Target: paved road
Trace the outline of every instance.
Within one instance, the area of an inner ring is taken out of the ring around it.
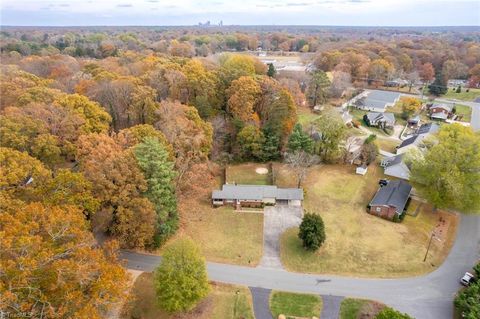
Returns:
[[[418,319],[451,319],[453,310],[452,300],[459,287],[458,280],[480,257],[480,216],[462,215],[457,235],[457,239],[449,255],[443,265],[433,272],[424,276],[400,279],[363,279],[330,275],[320,275],[293,273],[282,270],[272,269],[261,267],[253,268],[215,263],[207,263],[208,274],[211,280],[254,287],[287,291],[311,293],[326,295],[346,296],[371,299],[380,301],[401,311],[408,313]],[[160,261],[160,257],[129,252],[123,252],[122,257],[127,259],[127,268],[148,271],[152,271]]]

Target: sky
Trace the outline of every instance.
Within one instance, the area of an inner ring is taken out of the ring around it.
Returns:
[[[208,21],[215,24],[222,20],[224,25],[333,25],[368,26],[480,26],[480,0],[200,0],[0,0],[1,6],[0,25],[53,26],[128,25],[154,25],[158,26],[175,25],[192,25]]]

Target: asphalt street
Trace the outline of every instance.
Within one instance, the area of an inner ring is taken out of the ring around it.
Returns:
[[[372,299],[383,302],[418,319],[451,319],[453,310],[453,302],[454,296],[460,287],[458,281],[465,271],[469,270],[480,257],[480,216],[468,215],[462,215],[455,244],[445,262],[437,269],[427,275],[409,278],[395,279],[376,279],[356,278],[323,274],[304,274],[260,267],[255,268],[207,262],[207,267],[210,280],[227,283],[278,290]],[[127,261],[126,266],[131,269],[151,271],[160,263],[161,257],[123,251],[120,256]]]

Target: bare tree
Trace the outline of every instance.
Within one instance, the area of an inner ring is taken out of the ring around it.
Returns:
[[[287,153],[285,157],[285,161],[292,169],[295,173],[297,177],[297,187],[300,187],[307,174],[307,169],[312,166],[320,162],[319,156],[312,154],[310,154],[304,151],[297,151],[292,153]]]
[[[332,96],[337,97],[341,97],[346,89],[352,87],[351,79],[351,75],[349,73],[341,71],[334,71],[333,73],[333,77],[332,81],[331,88],[330,88]]]

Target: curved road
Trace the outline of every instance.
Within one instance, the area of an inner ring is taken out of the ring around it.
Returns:
[[[207,262],[207,267],[210,280],[234,284],[288,291],[364,298],[377,300],[413,316],[417,319],[451,319],[453,310],[453,297],[460,287],[458,281],[461,276],[474,265],[480,256],[480,216],[462,215],[455,244],[446,260],[438,269],[426,275],[417,277],[397,279],[363,279],[330,275],[319,275],[295,273],[259,267],[255,268]],[[161,257],[123,251],[120,256],[127,260],[127,268],[147,271],[151,271],[159,264]]]

